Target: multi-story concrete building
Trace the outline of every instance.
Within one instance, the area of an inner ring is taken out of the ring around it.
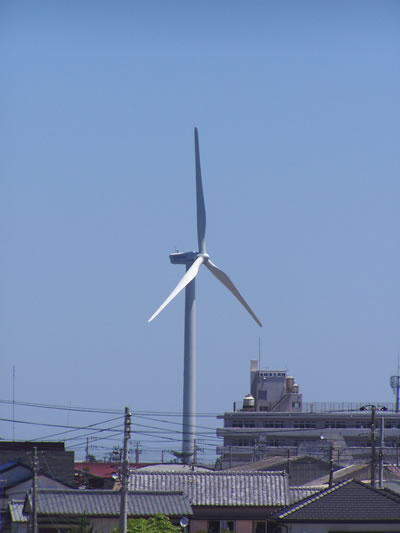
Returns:
[[[324,403],[304,404],[298,386],[292,377],[287,375],[285,370],[263,370],[258,368],[258,361],[251,361],[250,378],[250,394],[244,397],[242,406],[235,404],[232,412],[227,412],[217,418],[224,419],[224,427],[217,429],[217,436],[223,437],[223,445],[218,450],[221,468],[226,468],[274,455],[312,455],[321,457],[330,455],[336,463],[345,465],[360,461],[367,462],[373,457],[377,465],[381,456],[385,462],[398,464],[400,439],[400,413],[395,411],[393,404],[373,403],[369,404],[357,403]]]

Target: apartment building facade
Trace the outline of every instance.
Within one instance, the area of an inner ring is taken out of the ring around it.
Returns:
[[[400,430],[400,413],[394,410],[394,404],[332,403],[304,404],[299,388],[292,376],[288,376],[285,370],[266,370],[258,368],[258,361],[252,360],[250,370],[250,394],[244,397],[242,406],[217,417],[223,420],[223,427],[217,430],[217,435],[223,439],[223,445],[218,448],[220,467],[224,469],[275,455],[310,455],[320,457],[332,456],[336,464],[345,465],[357,462],[368,462],[371,455],[371,443],[377,462],[381,457],[385,463],[398,464],[399,458]]]

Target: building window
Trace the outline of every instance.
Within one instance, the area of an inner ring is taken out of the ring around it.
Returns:
[[[295,408],[300,408],[301,406],[300,402],[294,401],[296,402],[292,402],[292,407]]]
[[[325,428],[334,429],[341,429],[346,428],[346,422],[344,421],[334,420],[332,421],[326,421],[325,424]]]
[[[258,399],[261,400],[266,400],[267,398],[267,391],[265,390],[259,390],[258,393]]]
[[[270,523],[265,522],[267,521],[255,521],[254,524],[253,533],[283,533],[284,529],[278,524]]]
[[[208,533],[220,533],[228,531],[231,532],[235,532],[235,522],[231,520],[213,520],[208,522]]]
[[[236,440],[232,440],[232,445],[235,446],[254,446],[255,441],[254,440],[254,439],[249,440],[247,439],[240,439]]]
[[[238,420],[233,420],[232,423],[232,427],[239,427],[239,428],[243,427],[243,422],[237,421]]]
[[[254,533],[267,533],[267,523],[264,521],[255,521],[254,526]]]
[[[264,428],[283,428],[284,426],[284,425],[283,421],[271,420],[270,422],[269,420],[264,422]]]
[[[299,420],[301,421],[295,421],[294,424],[294,428],[299,429],[313,429],[317,426],[316,425],[315,421],[303,421]]]

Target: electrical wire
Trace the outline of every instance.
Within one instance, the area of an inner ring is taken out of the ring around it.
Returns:
[[[120,416],[86,425],[69,425],[20,419],[0,418],[0,422],[13,423],[30,426],[59,428],[61,431],[30,439],[39,442],[56,437],[65,439],[69,449],[80,450],[87,448],[87,438],[91,438],[91,447],[95,448],[95,442],[104,441],[111,443],[120,443],[115,437],[123,434],[123,424],[110,427],[103,427],[107,424],[116,420],[123,419],[123,410],[65,406],[28,402],[18,402],[7,400],[0,400],[0,404],[17,405],[30,408],[82,413],[91,414],[116,414]],[[150,441],[156,444],[160,444],[160,448],[154,449],[143,446],[140,453],[146,454],[163,451],[166,443],[174,444],[181,442],[181,428],[182,422],[171,420],[173,418],[182,417],[182,413],[178,412],[132,411],[133,429],[132,434],[145,438],[144,443],[149,442],[145,437],[159,439]],[[221,443],[221,437],[215,436],[215,428],[201,425],[194,425],[195,432],[202,440],[202,447],[206,450],[214,451],[217,443]],[[217,414],[197,413],[195,417],[211,417],[216,418]],[[157,425],[140,424],[139,420],[156,421]],[[69,435],[82,431],[86,433],[72,436]],[[105,450],[110,448],[104,447],[96,447]]]

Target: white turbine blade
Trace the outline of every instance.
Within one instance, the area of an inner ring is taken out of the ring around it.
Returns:
[[[208,259],[205,263],[205,265],[219,281],[221,281],[227,288],[240,302],[245,308],[261,328],[262,324],[250,307],[244,299],[227,274],[226,274]]]
[[[197,222],[198,244],[200,253],[206,253],[206,242],[205,238],[206,228],[206,217],[204,197],[203,193],[201,172],[200,161],[199,144],[198,133],[197,128],[194,129],[195,145],[195,158],[196,180],[196,193],[197,215]]]
[[[190,267],[186,272],[176,287],[156,311],[150,318],[147,322],[150,322],[170,303],[172,299],[188,285],[196,276],[202,263],[203,263],[205,259],[202,255],[196,258],[196,259]]]

